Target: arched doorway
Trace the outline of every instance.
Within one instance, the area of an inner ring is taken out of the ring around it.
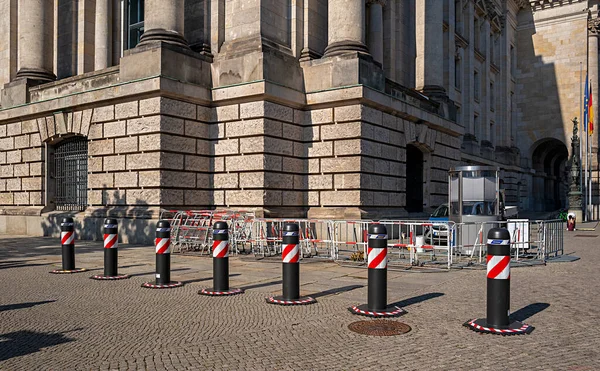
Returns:
[[[558,139],[548,138],[540,142],[535,148],[532,155],[532,164],[535,171],[533,182],[533,195],[531,209],[537,211],[551,211],[566,207],[566,199],[567,179],[564,172],[569,155],[566,145]]]
[[[409,144],[406,148],[407,155],[406,158],[406,210],[409,212],[422,212],[424,203],[423,190],[424,178],[423,174],[424,166],[424,159],[423,152],[418,147]]]

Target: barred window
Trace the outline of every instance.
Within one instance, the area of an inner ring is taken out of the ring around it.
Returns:
[[[88,160],[88,143],[86,138],[82,137],[73,137],[64,140],[57,144],[54,150],[54,171],[55,193],[55,202],[57,210],[83,211],[87,205],[87,182]]]

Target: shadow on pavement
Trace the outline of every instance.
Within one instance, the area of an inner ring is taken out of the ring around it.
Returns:
[[[44,348],[50,347],[65,343],[74,341],[75,339],[66,337],[64,334],[70,331],[59,333],[51,333],[37,332],[24,330],[0,335],[0,362],[13,358],[37,352]],[[73,331],[77,331],[82,329],[72,330]]]
[[[345,286],[337,288],[327,290],[310,295],[311,297],[316,298],[323,297],[329,295],[352,291],[352,290],[364,287],[364,285],[348,285],[350,286]]]
[[[36,302],[21,303],[4,305],[0,306],[0,312],[19,309],[30,308],[34,306],[43,304],[55,302],[57,300],[48,300],[44,301]]]
[[[547,303],[534,303],[526,306],[516,311],[509,316],[511,320],[519,321],[523,321],[546,309],[551,305]]]
[[[265,287],[273,285],[281,284],[284,281],[280,280],[279,280],[277,281],[264,282],[262,283],[254,284],[241,287],[241,289],[245,291],[248,290]]]
[[[390,304],[391,306],[395,306],[404,307],[419,303],[424,301],[443,296],[445,294],[436,292],[437,293],[430,293],[421,295],[407,299],[402,300],[398,302]]]
[[[118,268],[129,268],[141,266],[145,266],[148,264],[133,264],[131,265],[127,265],[121,266]]]
[[[51,263],[45,263],[33,264],[29,262],[31,261],[21,260],[16,260],[11,261],[8,261],[0,262],[0,269],[19,268],[24,267],[45,266],[53,264]]]
[[[0,259],[25,259],[36,258],[42,256],[52,256],[61,257],[61,247],[59,238],[45,237],[19,236],[21,237],[4,237],[0,239]],[[76,255],[95,253],[102,253],[103,249],[102,241],[80,240],[75,240]],[[153,248],[147,245],[127,244],[119,244],[119,250],[135,250],[154,251]]]
[[[127,274],[131,277],[136,277],[141,276],[152,275],[156,274],[156,270],[151,272],[137,273]],[[192,268],[178,268],[176,269],[172,269],[170,270],[171,272],[178,271],[190,270]]]
[[[184,280],[180,281],[185,284],[193,283],[197,282],[201,282],[211,280],[214,278],[212,276],[210,277],[201,278],[197,279]],[[230,274],[229,277],[232,277],[239,276],[242,274],[237,273],[235,274]]]

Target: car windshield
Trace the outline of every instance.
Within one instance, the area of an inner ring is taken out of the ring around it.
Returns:
[[[446,205],[442,205],[436,209],[432,215],[432,217],[447,217],[448,215],[448,208]]]
[[[494,215],[494,208],[493,203],[489,202],[463,202],[463,215],[485,215],[487,216]]]

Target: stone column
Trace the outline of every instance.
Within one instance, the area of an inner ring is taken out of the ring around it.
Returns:
[[[329,0],[328,11],[328,45],[325,51],[325,57],[340,54],[347,52],[359,52],[368,53],[368,49],[365,44],[365,4],[364,0]]]
[[[383,7],[385,4],[386,0],[366,0],[369,7],[369,18],[368,41],[369,50],[375,61],[383,65],[383,58],[384,54],[383,49]]]
[[[152,42],[164,42],[184,47],[189,48],[188,44],[184,36],[184,0],[146,0],[144,14],[144,30],[139,46],[142,46]]]
[[[23,0],[19,2],[18,11],[18,50],[19,70],[16,75],[17,78],[25,78],[40,81],[51,81],[55,80],[55,76],[47,62],[47,54],[53,52],[51,41],[46,33],[46,19],[53,17],[53,10],[47,6],[47,0]]]
[[[443,6],[440,6],[439,0],[416,0],[415,7],[416,44],[417,48],[416,65],[416,89],[430,95],[445,95],[445,90],[443,87],[443,74],[444,70],[443,61]]]
[[[112,0],[96,0],[95,29],[95,59],[94,70],[101,70],[111,66],[112,54],[112,50],[111,45],[112,45],[111,8]]]

